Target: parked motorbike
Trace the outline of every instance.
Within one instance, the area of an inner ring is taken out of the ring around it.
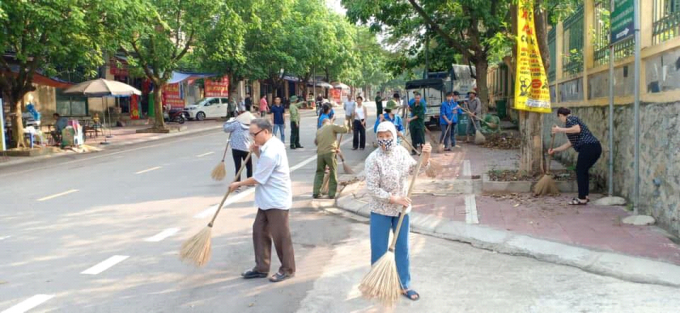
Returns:
[[[189,114],[186,110],[178,108],[172,108],[168,111],[164,111],[164,117],[165,121],[170,122],[176,122],[180,124],[183,124],[188,118],[189,120]]]

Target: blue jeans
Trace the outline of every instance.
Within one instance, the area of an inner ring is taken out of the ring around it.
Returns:
[[[373,264],[379,260],[387,251],[388,247],[391,243],[389,239],[390,230],[394,231],[398,223],[399,217],[386,216],[372,212],[370,216],[370,230],[371,252],[371,263]],[[397,241],[395,249],[396,265],[401,284],[403,289],[409,289],[411,280],[409,267],[410,267],[408,239],[410,228],[409,215],[407,214],[404,218]]]
[[[448,124],[444,124],[440,125],[442,132],[440,138],[440,143],[444,144],[445,148],[454,147],[456,146],[456,132],[455,134],[457,124],[455,123],[454,123],[449,126]],[[447,134],[447,127],[448,129],[448,137]]]
[[[273,127],[273,135],[276,136],[277,130],[280,132],[280,140],[285,143],[285,131],[284,133],[285,128],[285,124],[274,124]]]

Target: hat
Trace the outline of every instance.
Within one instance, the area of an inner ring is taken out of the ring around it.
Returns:
[[[376,133],[388,131],[391,132],[393,138],[396,139],[397,137],[397,131],[395,126],[392,122],[388,121],[384,121],[379,124],[376,130]]]
[[[256,118],[248,111],[245,111],[236,117],[236,121],[242,124],[246,125],[250,125],[251,121]]]
[[[471,94],[477,95],[477,92],[473,90],[472,90],[467,93],[468,95]]]
[[[290,102],[292,103],[297,101],[298,99],[298,97],[294,95],[290,97]]]
[[[387,102],[385,109],[391,110],[395,110],[397,107],[397,103],[393,100],[391,100]]]

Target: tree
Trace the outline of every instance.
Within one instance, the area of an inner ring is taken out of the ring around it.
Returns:
[[[173,71],[178,68],[181,61],[194,45],[201,45],[197,38],[202,38],[202,33],[212,27],[219,19],[218,10],[219,6],[217,1],[205,0],[138,0],[130,3],[128,27],[120,29],[126,39],[120,47],[128,57],[128,62],[132,68],[139,69],[154,85],[154,102],[155,122],[153,128],[158,131],[162,131],[166,129],[163,116],[162,97],[162,90],[172,76]]]
[[[115,12],[121,5],[115,1],[55,0],[53,1],[0,1],[0,34],[0,48],[4,52],[9,53],[10,57],[0,57],[0,91],[4,100],[9,106],[12,124],[13,140],[19,146],[26,146],[23,136],[22,109],[20,103],[25,95],[36,89],[33,85],[33,75],[38,74],[51,76],[57,73],[56,68],[74,68],[78,67],[91,70],[103,63],[102,52],[106,48],[102,43],[107,43],[103,39],[116,35],[106,34],[104,27],[116,18],[115,13],[105,15],[105,7]],[[94,75],[93,71],[88,74]]]

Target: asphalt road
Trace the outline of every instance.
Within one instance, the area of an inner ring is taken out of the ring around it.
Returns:
[[[288,151],[294,186],[294,207],[291,212],[291,227],[298,269],[296,277],[279,285],[263,280],[242,280],[239,273],[253,266],[251,226],[255,213],[252,202],[252,189],[243,191],[233,198],[218,218],[213,232],[213,257],[209,264],[199,269],[181,263],[177,257],[180,243],[205,226],[226,188],[227,181],[215,182],[210,179],[210,172],[220,159],[227,135],[218,132],[193,135],[86,155],[82,155],[0,170],[0,308],[1,312],[237,312],[380,312],[381,307],[360,297],[356,287],[369,268],[368,224],[364,221],[311,208],[311,186],[315,167],[313,135],[316,129],[313,115],[306,112],[301,129],[303,150]],[[422,301],[401,300],[396,312],[676,312],[680,305],[677,289],[630,283],[586,273],[577,269],[478,250],[465,245],[426,236],[413,235],[411,244],[414,287],[422,294]],[[372,131],[370,130],[367,151],[351,151],[348,135],[343,146],[348,163],[359,167],[371,150]],[[227,157],[228,178],[234,174],[233,164]],[[274,257],[272,269],[278,268],[278,260]]]

